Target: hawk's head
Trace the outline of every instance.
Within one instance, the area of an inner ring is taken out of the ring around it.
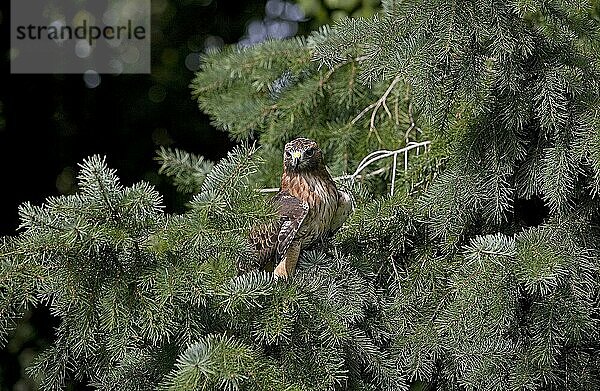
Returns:
[[[321,168],[324,165],[322,153],[315,141],[304,138],[298,138],[286,144],[284,148],[284,167],[286,172],[300,172],[314,170]]]

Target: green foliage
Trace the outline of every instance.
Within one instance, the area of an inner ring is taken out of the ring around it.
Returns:
[[[219,287],[230,282],[227,277],[236,274],[236,263],[250,256],[245,241],[240,238],[252,223],[242,212],[233,222],[234,213],[223,214],[209,203],[217,198],[209,194],[218,189],[208,187],[206,183],[217,184],[229,179],[235,188],[219,189],[218,199],[229,196],[227,207],[236,211],[236,199],[254,166],[252,148],[240,148],[206,176],[204,188],[188,214],[177,216],[165,215],[162,211],[161,198],[150,185],[142,183],[127,187],[121,186],[114,171],[107,168],[102,158],[93,157],[83,163],[79,177],[80,194],[50,199],[40,208],[25,203],[19,211],[25,233],[3,245],[3,273],[14,273],[16,268],[32,268],[36,273],[27,284],[18,283],[29,275],[24,274],[13,281],[6,279],[9,284],[2,293],[24,293],[23,299],[35,296],[39,302],[49,305],[54,315],[61,318],[55,345],[36,360],[31,373],[43,375],[42,388],[55,389],[64,383],[67,368],[81,368],[78,374],[98,383],[100,388],[112,389],[113,382],[102,383],[102,379],[126,379],[131,371],[151,374],[144,384],[154,381],[171,369],[167,361],[163,361],[164,371],[152,367],[157,354],[164,355],[164,360],[174,360],[179,351],[172,346],[174,340],[192,341],[196,332],[206,327],[199,308],[209,306],[208,297],[221,297]],[[254,220],[268,208],[260,197],[245,197],[244,211],[254,202]],[[245,166],[242,175],[238,172],[223,175],[224,167],[239,166],[242,160]],[[214,228],[220,218],[225,229]]]
[[[326,23],[349,16],[358,17],[369,17],[376,13],[380,5],[380,0],[299,0],[295,2],[303,9],[306,16],[313,21],[312,26],[316,28]]]
[[[173,178],[173,183],[179,192],[186,193],[196,193],[200,191],[203,182],[206,176],[214,166],[212,162],[206,160],[202,157],[183,151],[177,149],[173,150],[162,147],[159,151],[156,159],[161,165],[159,170],[159,174],[164,174]]]
[[[60,389],[72,374],[99,389],[112,389],[116,383],[125,389],[200,389],[297,390],[329,388],[351,382],[371,383],[374,388],[393,390],[405,388],[394,362],[372,327],[365,331],[363,323],[380,315],[373,274],[377,264],[356,263],[349,255],[329,255],[318,251],[305,254],[297,279],[275,281],[271,273],[258,271],[238,276],[238,266],[253,260],[245,238],[251,225],[271,217],[271,208],[250,184],[261,165],[254,148],[240,146],[207,174],[200,192],[193,197],[188,214],[170,215],[163,213],[160,196],[146,183],[125,187],[100,157],[94,156],[81,164],[78,195],[51,198],[42,206],[23,205],[20,211],[24,233],[2,244],[3,274],[15,273],[19,279],[5,279],[2,293],[10,306],[6,319],[15,318],[26,305],[45,304],[61,321],[53,345],[36,359],[29,372],[40,379],[41,389]],[[174,168],[190,161],[188,155],[172,156]],[[4,336],[9,325],[2,323]]]
[[[54,344],[36,360],[31,372],[43,376],[43,389],[57,389],[71,373],[104,390],[119,384],[125,389],[332,390],[399,390],[428,387],[443,390],[600,389],[600,286],[599,175],[600,29],[595,4],[564,2],[456,2],[384,1],[382,13],[368,19],[346,19],[303,40],[275,41],[244,49],[231,48],[208,56],[192,84],[193,96],[218,126],[237,140],[261,145],[260,149],[242,145],[213,167],[185,152],[160,151],[163,172],[173,177],[175,184],[194,194],[187,214],[164,214],[159,195],[146,183],[125,187],[98,156],[83,163],[78,195],[49,199],[44,206],[22,205],[22,234],[1,242],[2,333],[30,304],[47,305],[61,321]],[[256,261],[247,243],[248,229],[275,216],[259,187],[277,185],[283,144],[298,135],[317,139],[339,184],[354,194],[357,208],[336,237],[303,252],[295,277],[276,281],[270,273],[257,270],[239,275]],[[365,156],[374,159],[368,169],[356,171]],[[425,142],[406,153],[375,152],[410,147]]]
[[[266,384],[259,382],[268,379],[268,372],[275,368],[262,364],[258,353],[251,347],[226,336],[208,335],[184,351],[179,357],[173,371],[167,378],[166,390],[190,389],[199,390],[210,390],[214,389],[231,390],[236,390],[242,387],[254,387],[251,389],[269,389]],[[272,387],[281,386],[273,381]]]

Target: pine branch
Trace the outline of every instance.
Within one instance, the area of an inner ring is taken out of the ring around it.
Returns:
[[[156,159],[161,166],[159,170],[159,174],[164,174],[173,178],[174,183],[179,191],[183,193],[196,193],[200,190],[205,177],[212,169],[214,165],[213,162],[205,161],[203,157],[182,151],[178,149],[173,150],[164,148],[161,148],[157,153]]]

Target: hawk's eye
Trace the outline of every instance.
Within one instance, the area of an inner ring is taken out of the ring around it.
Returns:
[[[285,152],[285,156],[289,158],[291,157],[291,152],[286,150]]]
[[[309,158],[313,156],[315,151],[314,148],[309,148],[309,149],[305,151],[304,155]]]

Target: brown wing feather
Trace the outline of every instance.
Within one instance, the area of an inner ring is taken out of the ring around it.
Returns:
[[[267,262],[273,258],[275,253],[277,242],[277,237],[282,221],[278,220],[271,223],[259,225],[252,228],[249,239],[251,244],[257,255],[259,267],[263,268]]]
[[[282,219],[282,222],[278,233],[275,263],[277,264],[285,255],[290,245],[297,233],[309,210],[308,204],[293,196],[286,192],[280,192],[276,197],[277,201],[280,205],[279,209],[279,213]]]
[[[281,191],[273,198],[273,202],[276,204],[280,218],[272,223],[259,226],[252,230],[250,234],[250,241],[258,255],[258,261],[261,267],[264,267],[267,262],[274,261],[276,265],[285,254],[308,212],[308,204],[293,196],[286,191]]]

